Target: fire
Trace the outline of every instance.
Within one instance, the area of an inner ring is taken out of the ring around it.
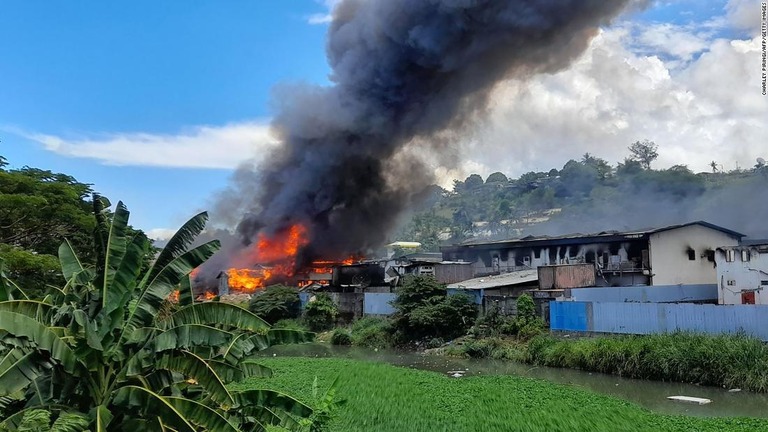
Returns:
[[[317,275],[321,274],[330,275],[333,271],[333,267],[341,265],[349,265],[359,261],[359,257],[351,256],[342,260],[317,260],[312,262],[297,273],[297,258],[301,249],[309,243],[308,230],[304,225],[296,223],[286,229],[271,235],[260,234],[251,248],[235,260],[235,266],[226,271],[229,288],[233,291],[251,293],[262,289],[271,284],[290,280],[295,277],[302,281],[296,283],[300,285],[316,282],[328,284],[330,276],[318,278],[312,277],[306,278],[312,274]],[[253,268],[255,264],[259,264],[259,268]]]
[[[270,236],[260,233],[253,247],[239,261],[261,264],[265,266],[259,269],[237,268],[230,268],[227,272],[229,286],[233,291],[252,292],[264,288],[268,283],[292,277],[295,272],[297,255],[301,249],[309,243],[307,227],[300,224],[294,224],[287,229]]]
[[[169,301],[173,303],[178,303],[179,301],[180,291],[176,290],[175,290],[171,292],[167,298],[168,300]]]
[[[213,292],[207,291],[206,291],[203,296],[203,299],[208,301],[213,300],[216,296]]]
[[[227,272],[229,288],[233,290],[248,292],[253,292],[264,287],[267,280],[271,278],[273,273],[271,269],[266,268],[258,270],[230,268]]]

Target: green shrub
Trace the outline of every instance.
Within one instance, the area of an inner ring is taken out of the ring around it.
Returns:
[[[338,315],[338,309],[330,296],[326,293],[318,293],[310,301],[305,308],[304,316],[304,320],[311,331],[320,331],[327,330],[333,326]]]
[[[472,298],[462,294],[449,296],[444,285],[439,283],[431,276],[413,276],[406,279],[404,284],[397,292],[397,297],[393,304],[398,311],[393,318],[395,338],[399,342],[408,342],[438,338],[451,339],[465,334],[475,321],[477,310]]]
[[[333,345],[352,345],[352,339],[351,335],[349,331],[345,329],[335,329],[332,334],[329,342]]]
[[[281,319],[275,323],[272,327],[276,329],[284,329],[302,331],[307,331],[309,330],[305,324],[301,320],[297,319]]]
[[[445,341],[441,338],[432,338],[427,344],[427,348],[438,348],[444,345]]]
[[[355,322],[352,327],[351,333],[352,341],[354,345],[372,348],[385,348],[392,345],[392,326],[390,320],[386,318],[376,317],[365,317]]]
[[[249,310],[271,324],[284,319],[293,319],[298,318],[301,314],[301,303],[297,289],[281,285],[274,285],[267,288],[260,293],[253,296],[250,301],[248,307]]]

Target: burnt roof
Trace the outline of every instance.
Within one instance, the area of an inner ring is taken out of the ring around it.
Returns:
[[[558,244],[562,245],[584,243],[608,242],[647,239],[651,235],[657,233],[691,226],[698,225],[722,232],[730,236],[740,239],[746,235],[703,221],[695,221],[687,223],[662,227],[623,231],[611,230],[588,234],[576,233],[554,236],[543,235],[539,236],[530,235],[522,238],[490,241],[473,240],[448,246],[441,247],[441,251],[447,252],[467,248],[481,248],[497,246],[542,246],[552,244]]]

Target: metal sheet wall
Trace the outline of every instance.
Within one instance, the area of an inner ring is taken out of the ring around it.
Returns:
[[[641,286],[598,288],[579,288],[566,291],[565,297],[573,301],[608,302],[646,302],[657,303],[690,302],[716,301],[718,297],[718,284],[703,284],[701,285],[675,285],[653,286]]]
[[[551,329],[559,331],[580,331],[606,333],[647,334],[683,331],[711,334],[736,333],[742,332],[768,342],[768,306],[764,305],[711,305],[656,303],[617,303],[595,302],[550,302],[550,313]]]
[[[364,315],[391,315],[397,310],[389,303],[396,298],[396,293],[364,293]]]

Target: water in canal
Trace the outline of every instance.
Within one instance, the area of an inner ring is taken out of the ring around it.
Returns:
[[[466,376],[508,374],[536,378],[589,390],[630,401],[656,412],[697,416],[740,416],[768,418],[768,395],[745,392],[730,392],[726,389],[685,384],[631,379],[596,373],[592,373],[569,369],[562,369],[534,366],[507,361],[487,359],[461,359],[392,350],[378,350],[317,344],[304,344],[271,347],[264,355],[315,357],[338,357],[387,363],[398,366],[442,372],[464,370]],[[670,401],[667,397],[677,395],[691,396],[712,399],[712,404],[700,405]]]

